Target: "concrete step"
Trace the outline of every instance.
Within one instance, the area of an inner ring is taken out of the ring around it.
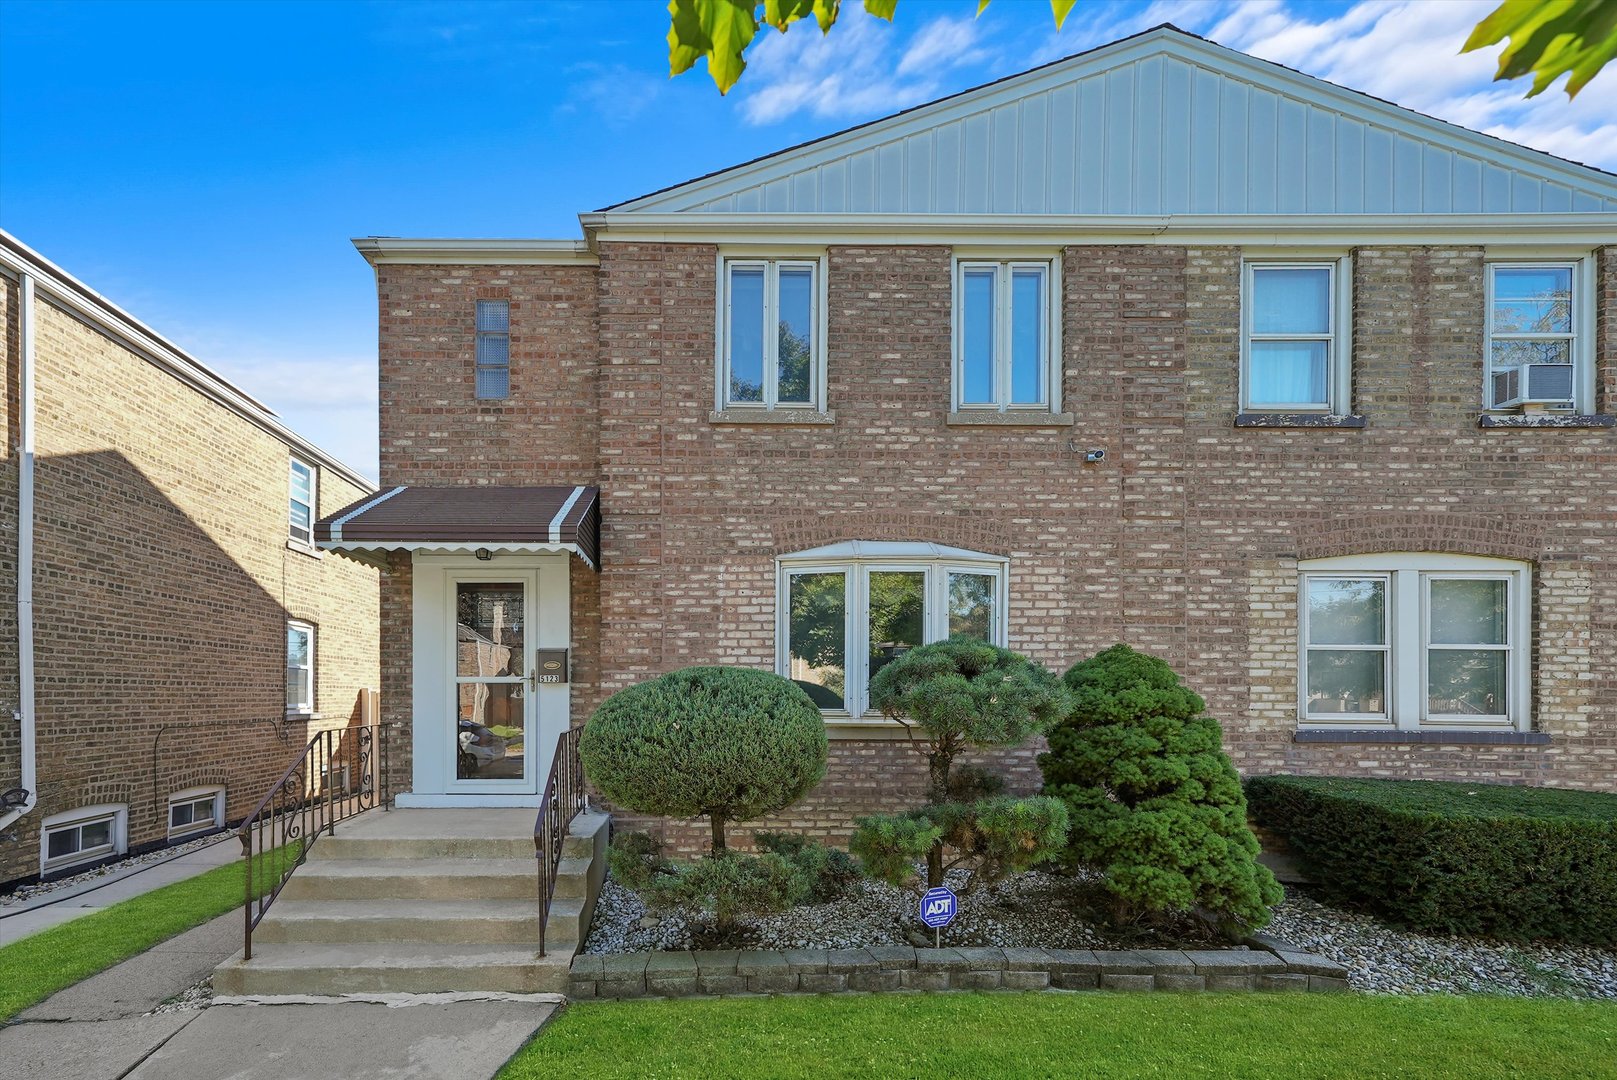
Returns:
[[[297,900],[424,899],[431,900],[474,899],[527,899],[537,902],[537,864],[531,854],[524,858],[463,858],[313,859],[293,873],[276,904]]]
[[[558,896],[552,901],[549,918],[546,927],[546,952],[566,949],[570,955],[581,945],[588,928],[584,921],[587,911],[592,912],[594,900],[584,898],[562,897]]]
[[[586,811],[575,817],[563,842],[562,857],[588,859],[595,856],[599,847],[597,840],[604,841],[609,834],[610,815],[600,811]]]
[[[535,853],[531,836],[441,835],[411,836],[367,833],[356,835],[345,835],[340,827],[335,835],[322,837],[310,850],[309,861],[400,859],[458,859],[479,858],[535,860]]]
[[[214,990],[219,995],[328,995],[350,993],[424,993],[462,991],[500,991],[518,993],[566,993],[571,952],[559,950],[544,958],[538,957],[535,948],[495,944],[426,944],[387,942],[352,944],[260,944],[255,937],[253,959],[245,962],[239,952],[215,971]]]
[[[565,857],[558,861],[554,897],[582,898],[587,895],[589,888],[588,879],[591,861],[589,858],[573,858]]]
[[[273,943],[334,943],[391,942],[446,944],[496,944],[538,946],[539,914],[537,898],[497,900],[440,900],[396,899],[287,901],[283,896],[269,909],[254,933],[254,941]]]

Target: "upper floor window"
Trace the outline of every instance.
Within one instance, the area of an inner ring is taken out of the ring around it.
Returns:
[[[1428,554],[1360,556],[1310,562],[1302,566],[1300,604],[1301,717],[1305,722],[1405,728],[1526,726],[1529,659],[1529,570],[1525,564],[1505,560]]]
[[[294,621],[286,623],[287,643],[286,712],[309,714],[314,712],[314,684],[315,628],[310,624]]]
[[[1313,262],[1248,262],[1244,264],[1242,319],[1242,410],[1254,412],[1311,412],[1332,414],[1349,412],[1350,367],[1348,282],[1346,260]]]
[[[1589,395],[1581,368],[1589,365],[1585,352],[1584,306],[1579,295],[1579,263],[1572,261],[1532,263],[1490,263],[1488,269],[1488,386],[1485,396],[1488,406],[1495,409],[1540,408],[1569,411],[1577,409]]]
[[[826,714],[854,719],[867,713],[869,682],[882,667],[913,647],[957,634],[970,635],[1003,645],[1005,637],[1007,559],[1000,557],[930,544],[855,541],[828,546],[780,558],[777,600],[777,671],[804,688]]]
[[[314,467],[296,458],[291,458],[289,471],[289,538],[303,544],[312,544],[312,526],[316,516],[318,472]]]
[[[479,399],[503,399],[509,395],[510,322],[510,304],[508,300],[477,300],[476,305],[475,397]]]
[[[1053,270],[1050,261],[960,261],[956,263],[954,330],[955,351],[954,406],[957,410],[1053,410],[1058,407],[1059,377],[1052,318]]]
[[[724,286],[718,382],[718,408],[824,408],[824,351],[819,313],[821,264],[815,260],[769,260],[731,259],[723,263]]]

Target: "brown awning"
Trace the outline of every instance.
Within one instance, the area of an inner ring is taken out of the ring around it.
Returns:
[[[433,487],[401,486],[367,497],[316,523],[314,533],[315,544],[324,549],[361,554],[398,550],[446,553],[474,552],[479,548],[509,552],[572,551],[594,568],[599,568],[599,490],[589,486],[503,487]]]

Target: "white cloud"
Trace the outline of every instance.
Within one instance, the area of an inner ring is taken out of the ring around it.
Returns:
[[[667,87],[667,78],[622,64],[585,63],[568,68],[569,86],[566,98],[555,110],[559,115],[583,110],[613,128],[621,127],[636,118],[655,102]]]
[[[313,356],[248,359],[238,356],[209,364],[215,371],[275,412],[286,426],[374,481],[378,473],[378,374],[376,360]]]

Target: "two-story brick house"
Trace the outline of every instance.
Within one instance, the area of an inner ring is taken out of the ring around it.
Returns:
[[[985,635],[1057,669],[1119,640],[1164,656],[1206,697],[1240,769],[1611,787],[1617,760],[1617,177],[1413,113],[1166,27],[582,217],[583,241],[365,239],[355,242],[378,273],[382,492],[321,523],[321,544],[387,562],[383,600],[383,711],[415,733],[397,785],[414,805],[530,805],[557,735],[616,689],[684,664],[740,664],[799,680],[822,705],[833,742],[829,775],[786,824],[837,835],[857,813],[913,804],[924,768],[896,727],[868,710],[869,675],[899,650],[958,631]],[[993,758],[1022,787],[1036,783],[1032,746]],[[544,682],[536,651],[570,648],[570,682]]]
[[[247,816],[315,732],[345,728],[374,712],[378,684],[378,573],[373,567],[321,553],[312,543],[313,520],[376,490],[367,479],[287,428],[274,413],[149,327],[19,241],[0,232],[0,327],[5,391],[0,398],[0,771],[0,884],[70,874],[129,853],[195,838]]]

